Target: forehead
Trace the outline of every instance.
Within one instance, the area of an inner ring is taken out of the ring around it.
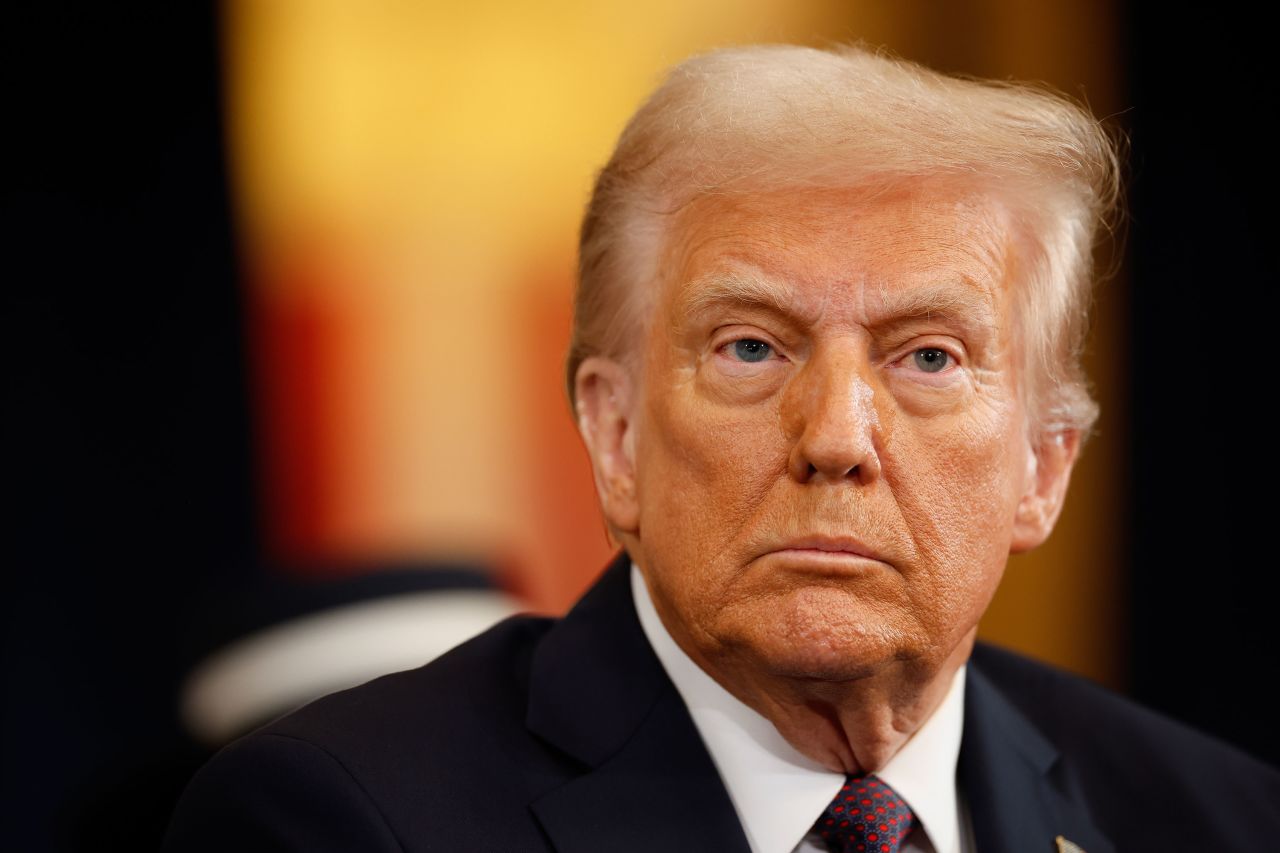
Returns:
[[[935,183],[911,183],[880,191],[827,189],[787,190],[743,196],[701,198],[684,209],[674,222],[666,267],[673,273],[665,281],[664,300],[677,317],[684,317],[718,300],[768,298],[785,303],[789,313],[810,321],[847,315],[853,320],[877,309],[914,301],[952,303],[999,315],[1008,269],[1009,230],[1007,208],[995,194],[974,188]]]

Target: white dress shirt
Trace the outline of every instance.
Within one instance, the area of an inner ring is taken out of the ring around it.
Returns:
[[[683,699],[731,798],[753,853],[810,853],[827,849],[810,830],[846,780],[844,774],[825,769],[793,748],[767,719],[728,692],[689,658],[670,636],[655,610],[642,575],[633,561],[631,572],[632,590],[641,626],[652,648]],[[956,785],[956,767],[963,725],[964,667],[959,668],[940,706],[876,775],[896,790],[915,815],[917,826],[900,849],[905,853],[972,853],[974,848],[967,816]]]

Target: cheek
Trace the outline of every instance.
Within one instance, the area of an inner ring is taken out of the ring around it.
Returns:
[[[646,556],[687,578],[687,585],[709,593],[729,580],[733,570],[735,542],[740,544],[785,465],[785,448],[781,440],[776,401],[751,407],[726,407],[696,394],[692,383],[682,383],[648,397],[639,437],[637,478],[641,510],[640,533]]]
[[[900,436],[892,451],[894,464],[886,466],[885,475],[891,482],[904,520],[917,551],[915,568],[927,577],[911,584],[914,594],[930,598],[919,603],[921,612],[942,615],[960,610],[983,610],[999,581],[1010,549],[1014,513],[1019,496],[1016,466],[1018,423],[1006,410],[991,410],[989,419],[967,418],[964,424],[933,425],[910,436]]]

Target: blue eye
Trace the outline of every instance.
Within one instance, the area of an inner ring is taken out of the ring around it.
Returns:
[[[950,355],[946,351],[935,348],[922,348],[913,354],[916,365],[924,372],[938,372],[945,368],[950,361]]]
[[[740,359],[746,362],[759,362],[764,360],[768,355],[771,348],[769,344],[753,339],[745,339],[734,342],[733,350]]]

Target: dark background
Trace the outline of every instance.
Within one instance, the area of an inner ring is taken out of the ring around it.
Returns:
[[[218,577],[229,587],[249,581],[257,549],[241,304],[222,149],[216,13],[213,4],[180,2],[142,7],[56,3],[5,17],[6,96],[17,101],[19,118],[5,134],[18,148],[8,159],[4,205],[6,308],[4,325],[8,423],[18,425],[5,448],[17,510],[5,572],[4,607],[3,848],[16,851],[154,849],[175,794],[201,753],[181,735],[175,710],[178,684],[195,651],[183,643],[203,583]]]
[[[1262,28],[1241,3],[1222,3],[1189,11],[1131,5],[1125,21],[1130,109],[1126,117],[1132,140],[1127,264],[1131,291],[1130,386],[1132,390],[1130,543],[1130,693],[1142,701],[1236,743],[1274,763],[1280,763],[1275,710],[1265,697],[1276,671],[1278,606],[1270,591],[1277,564],[1272,486],[1275,455],[1270,407],[1276,402],[1276,387],[1254,368],[1252,354],[1270,350],[1276,266],[1265,246],[1273,245],[1275,182],[1267,163],[1273,147],[1262,130],[1274,114],[1274,78]]]
[[[182,676],[210,640],[191,628],[209,589],[243,590],[263,576],[252,461],[244,321],[224,157],[216,6],[206,3],[157,4],[149,9],[50,3],[34,11],[7,12],[3,38],[10,151],[3,200],[7,425],[5,478],[14,506],[3,590],[3,848],[13,850],[154,848],[175,795],[205,754],[179,730],[174,699]],[[1128,363],[1132,418],[1128,518],[1129,694],[1278,764],[1280,747],[1263,691],[1274,677],[1276,607],[1266,593],[1276,561],[1263,545],[1274,529],[1269,494],[1273,438],[1268,294],[1276,276],[1262,249],[1269,233],[1261,213],[1275,199],[1266,166],[1272,146],[1261,129],[1274,107],[1257,27],[1222,3],[1194,17],[1126,5],[1123,45],[1131,148],[1125,277],[1132,287]]]

